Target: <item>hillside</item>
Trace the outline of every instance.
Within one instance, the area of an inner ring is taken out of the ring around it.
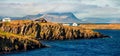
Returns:
[[[17,20],[10,22],[6,22],[0,23],[0,30],[7,32],[18,34],[25,35],[29,35],[37,38],[43,40],[58,40],[73,39],[84,39],[97,38],[101,38],[105,37],[104,35],[97,32],[94,32],[94,31],[82,28],[69,26],[65,26],[61,25],[62,24],[47,22],[49,23],[41,23],[29,20]]]

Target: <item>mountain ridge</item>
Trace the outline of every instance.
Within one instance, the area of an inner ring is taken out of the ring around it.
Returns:
[[[78,23],[82,23],[82,21],[76,17],[73,13],[68,12],[66,13],[41,13],[34,15],[29,15],[21,17],[8,17],[14,20],[20,20],[29,19],[33,20],[41,18],[41,17],[46,19],[48,21],[52,22],[65,23],[74,23],[74,22]],[[0,17],[1,19],[7,17],[7,16],[3,17]]]

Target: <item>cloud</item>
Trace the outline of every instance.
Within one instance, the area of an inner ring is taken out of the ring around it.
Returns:
[[[65,12],[70,12],[74,13],[77,17],[77,18],[82,19],[88,17],[92,17],[107,18],[112,18],[110,17],[116,18],[120,18],[120,0],[51,0],[53,1],[49,0],[0,0],[0,15],[3,16],[23,16],[33,14],[43,13],[58,12],[60,13]]]
[[[98,6],[93,5],[88,5],[78,4],[64,3],[40,3],[42,4],[36,3],[29,3],[25,4],[17,3],[3,3],[1,4],[0,5],[0,9],[1,7],[0,12],[1,12],[0,15],[6,15],[4,14],[11,16],[15,16],[19,15],[17,16],[21,15],[19,16],[30,14],[44,13],[55,12],[59,12],[59,13],[63,12],[67,12],[80,13],[88,12],[87,11],[83,9],[95,8]],[[16,12],[18,13],[15,13]]]
[[[77,3],[81,1],[82,0],[0,0],[1,3]]]
[[[93,17],[106,18],[112,18],[110,17],[116,18],[114,17],[119,18],[120,18],[119,14],[120,16],[120,9],[116,8],[106,7],[102,7],[104,8],[98,8],[92,9],[88,9],[88,12],[86,13],[78,13],[75,15],[82,18],[87,17]]]

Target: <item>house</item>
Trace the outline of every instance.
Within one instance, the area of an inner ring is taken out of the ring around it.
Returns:
[[[47,23],[47,22],[44,18],[40,18],[35,20],[36,22]]]
[[[73,23],[72,26],[78,26],[78,24],[77,23]]]
[[[2,22],[10,22],[12,20],[9,18],[4,18],[3,17]]]

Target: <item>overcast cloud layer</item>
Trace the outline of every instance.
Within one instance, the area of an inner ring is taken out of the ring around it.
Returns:
[[[77,17],[77,18],[82,19],[88,17],[92,17],[107,18],[120,18],[120,0],[18,0],[20,1],[16,0],[0,0],[0,16],[23,16],[33,14],[43,13],[58,12],[60,13],[65,12],[70,12],[74,13]],[[117,21],[112,21],[115,22]]]

